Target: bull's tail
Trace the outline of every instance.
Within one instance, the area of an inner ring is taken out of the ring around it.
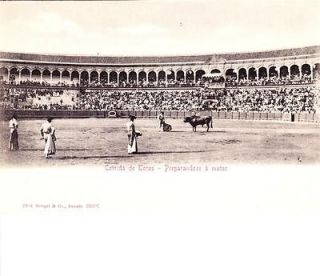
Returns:
[[[211,116],[210,117],[210,127],[213,128],[213,123],[212,122],[213,120]]]

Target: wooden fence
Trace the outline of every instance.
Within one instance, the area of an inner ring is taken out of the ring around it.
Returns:
[[[155,118],[159,115],[160,111],[121,111],[111,112],[107,111],[77,110],[68,111],[62,110],[44,110],[2,109],[0,112],[0,119],[7,120],[15,113],[20,119],[42,119],[50,116],[54,118],[118,118],[126,118],[130,115],[134,115],[138,118]],[[320,122],[320,114],[303,112],[301,113],[285,113],[277,112],[273,113],[261,112],[227,112],[205,111],[200,111],[196,113],[201,116],[211,116],[215,119],[236,120],[259,120],[303,122]],[[171,111],[164,111],[164,115],[166,118],[181,119],[187,116],[192,116],[192,111],[177,111],[173,110]]]

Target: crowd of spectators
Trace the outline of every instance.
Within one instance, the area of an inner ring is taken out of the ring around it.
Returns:
[[[241,88],[217,90],[214,92],[210,92],[206,99],[212,99],[216,101],[216,104],[211,105],[212,109],[218,111],[232,111],[247,112],[251,111],[266,112],[311,112],[315,111],[317,102],[315,102],[316,98],[319,93],[319,88],[304,87],[294,88],[278,88],[269,88],[265,89],[261,88]]]
[[[78,91],[74,91],[58,89],[40,88],[22,88],[12,87],[10,88],[0,87],[0,102],[2,107],[7,108],[13,107],[14,108],[32,109],[49,110],[55,110],[59,109],[67,110],[74,109],[77,99],[78,95]]]
[[[76,109],[87,110],[176,110],[180,111],[199,110],[209,109],[215,111],[232,111],[247,112],[251,111],[268,112],[310,112],[314,111],[318,103],[317,98],[319,95],[319,88],[304,87],[294,88],[281,88],[277,87],[264,89],[260,88],[243,88],[221,89],[211,90],[207,89],[189,90],[162,90],[158,91],[150,90],[139,90],[135,91],[113,90],[88,91],[80,96],[79,100],[76,105]]]
[[[30,88],[26,89],[22,88],[0,88],[0,102],[2,106],[7,106],[31,109],[54,110],[133,110],[141,111],[148,110],[169,110],[186,111],[195,110],[234,111],[247,112],[251,111],[268,112],[312,112],[316,110],[320,103],[319,99],[320,89],[317,87],[308,86],[296,87],[258,87],[234,87],[218,89],[208,89],[204,88],[190,89],[121,89],[95,89],[89,88],[81,90],[58,89]]]
[[[289,77],[287,76],[283,76],[279,78],[275,76],[269,78],[265,77],[264,77],[257,79],[249,79],[241,78],[238,82],[236,77],[231,77],[227,78],[226,82],[226,86],[228,87],[249,86],[269,86],[290,85],[295,85],[312,84],[313,82],[311,75],[305,74],[300,77],[296,75],[296,76]]]
[[[57,82],[52,82],[45,80],[41,81],[37,80],[32,80],[26,79],[28,80],[14,81],[12,80],[8,82],[4,80],[0,84],[6,84],[14,86],[21,86],[44,87],[79,87],[79,83],[77,82],[69,82],[65,81]]]
[[[161,79],[158,81],[154,81],[150,80],[142,79],[138,81],[134,80],[129,80],[128,82],[124,80],[118,81],[113,80],[109,81],[104,80],[96,81],[98,80],[93,80],[89,83],[88,79],[80,79],[80,85],[78,81],[74,82],[67,81],[55,82],[42,81],[42,82],[35,80],[13,81],[8,82],[3,80],[0,84],[8,84],[16,86],[31,86],[44,87],[48,86],[55,87],[86,87],[109,88],[137,88],[168,87],[191,87],[204,85],[204,83],[199,80],[196,82],[192,80],[182,80],[184,79],[178,80],[169,79],[167,80]]]
[[[181,110],[196,109],[200,107],[201,103],[201,92],[194,90],[155,90],[142,89],[138,90],[98,90],[100,91],[92,90],[93,91],[87,90],[85,94],[80,95],[79,101],[76,108],[80,109],[91,110],[91,109],[98,110],[113,110],[117,109],[122,110]]]
[[[90,87],[102,87],[118,88],[116,87],[125,88],[150,88],[155,87],[159,88],[174,87],[189,87],[200,86],[203,84],[199,79],[196,83],[194,80],[186,80],[182,79],[178,80],[169,79],[165,80],[166,79],[160,79],[157,81],[150,80],[148,81],[145,79],[140,79],[139,81],[131,79],[132,80],[126,81],[127,80],[122,80],[118,83],[117,81],[110,81],[109,83],[105,81],[94,81],[89,84],[87,83],[89,82],[81,82],[82,85]]]

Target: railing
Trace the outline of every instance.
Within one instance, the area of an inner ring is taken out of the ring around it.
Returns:
[[[49,116],[55,118],[127,118],[131,115],[134,115],[138,118],[157,118],[161,111],[156,111],[156,110],[140,111],[116,110],[116,111],[74,110],[46,110],[0,109],[0,119],[4,120],[8,120],[13,114],[17,115],[19,119],[41,119]],[[270,113],[266,112],[229,112],[219,111],[221,112],[213,111],[199,111],[196,115],[205,116],[212,116],[214,120],[252,120],[271,121],[304,122],[315,122],[320,123],[320,113],[315,113],[302,112],[300,113],[288,113],[274,112]],[[165,118],[180,119],[184,118],[188,116],[192,116],[192,111],[180,111],[172,110],[170,111],[164,111]]]

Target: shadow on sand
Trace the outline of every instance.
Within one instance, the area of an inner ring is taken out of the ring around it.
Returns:
[[[172,130],[168,132],[162,131],[158,132],[161,133],[186,133],[191,131],[188,131],[184,130],[186,131],[180,130]]]
[[[207,151],[202,150],[199,150],[195,151],[156,151],[144,152],[140,152],[137,154],[135,155],[141,155],[162,154],[171,154],[190,153],[194,153],[209,152]]]
[[[151,155],[158,154],[181,154],[194,153],[209,152],[200,150],[198,151],[156,151],[144,152],[140,152],[135,154],[121,155],[102,155],[82,156],[64,156],[58,157],[60,156],[55,157],[55,159],[60,160],[79,159],[79,160],[96,159],[104,159],[117,158],[122,159],[131,158],[135,156]]]
[[[121,156],[103,155],[95,155],[91,156],[58,156],[53,159],[60,160],[65,160],[76,159],[80,160],[95,159],[102,159],[113,158],[117,158],[124,159],[132,157],[132,155],[125,156]]]
[[[56,150],[61,151],[73,151],[78,152],[83,151],[98,150],[103,150],[103,148],[95,148],[91,149],[93,148],[76,149],[67,149],[59,148]],[[20,149],[19,151],[33,152],[42,151],[45,149]]]
[[[226,133],[226,131],[222,130],[209,130],[209,132],[205,131],[207,130],[197,129],[196,133]],[[169,132],[167,132],[168,133],[193,133],[193,131],[191,130],[173,130]],[[162,133],[166,133],[166,132],[160,132]]]

